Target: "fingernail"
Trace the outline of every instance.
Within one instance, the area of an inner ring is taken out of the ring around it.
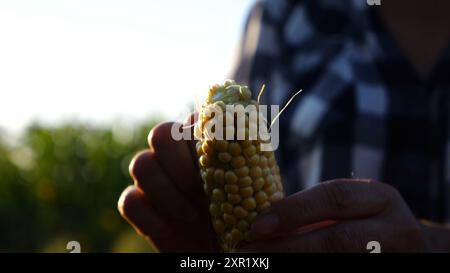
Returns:
[[[267,235],[274,232],[278,228],[279,222],[279,218],[274,214],[265,214],[267,215],[262,215],[258,218],[254,222],[251,227],[251,231],[256,235]]]

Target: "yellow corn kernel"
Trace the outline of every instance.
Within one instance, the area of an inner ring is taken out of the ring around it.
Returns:
[[[228,141],[224,140],[216,140],[214,143],[214,145],[215,149],[219,151],[220,152],[226,152],[228,148]]]
[[[249,175],[250,171],[249,167],[245,166],[244,167],[237,169],[234,170],[235,174],[239,177],[243,177]]]
[[[243,152],[245,156],[249,158],[250,157],[251,157],[256,154],[256,150],[255,146],[252,145],[244,149],[244,152]]]
[[[255,166],[251,168],[249,172],[250,172],[250,175],[252,179],[256,179],[262,176],[262,170],[259,166]]]
[[[224,171],[221,169],[216,169],[214,173],[214,180],[217,184],[222,185],[224,184],[225,176]]]
[[[239,191],[239,186],[236,184],[226,184],[224,187],[225,192],[230,193],[238,193]]]
[[[225,213],[223,216],[223,218],[226,224],[231,225],[235,225],[236,223],[236,217],[230,214]]]
[[[231,214],[233,213],[233,207],[234,209],[233,205],[227,202],[223,203],[222,203],[221,207],[221,211],[224,213]]]
[[[245,166],[246,162],[245,158],[242,156],[238,156],[231,159],[231,166],[236,169],[241,168]]]
[[[232,156],[227,152],[221,152],[218,154],[218,158],[221,162],[225,163],[229,162],[232,158]]]
[[[212,192],[212,196],[215,201],[220,203],[221,202],[225,201],[225,194],[222,189],[215,188]]]
[[[253,181],[252,180],[249,176],[247,176],[239,178],[238,182],[237,182],[240,187],[246,187],[251,185]]]
[[[238,176],[232,171],[230,170],[225,173],[225,182],[228,184],[233,184],[238,182]]]
[[[254,187],[248,186],[247,187],[241,188],[239,191],[240,194],[242,198],[244,198],[252,196],[254,191],[253,188]]]
[[[256,208],[256,201],[254,197],[249,197],[245,198],[242,202],[242,207],[247,210],[250,211]]]
[[[228,144],[228,151],[231,155],[235,157],[236,156],[240,155],[241,153],[241,148],[239,144],[235,142]]]
[[[239,194],[235,194],[229,193],[227,199],[228,197],[228,201],[232,204],[239,204],[241,202],[242,198]]]
[[[270,202],[267,201],[257,206],[257,211],[259,212],[269,207],[270,207],[271,203],[270,205]]]
[[[255,154],[248,159],[248,163],[249,167],[251,167],[258,166],[258,165],[260,161],[259,155],[257,154]]]
[[[236,208],[235,206],[233,212],[236,217],[240,219],[245,218],[247,217],[248,213],[248,211],[244,209],[244,208],[240,206],[236,206]]]
[[[263,177],[258,177],[260,178],[255,179],[253,183],[254,190],[257,191],[261,190],[264,187],[265,181]]]
[[[261,204],[266,202],[268,198],[268,197],[267,193],[263,191],[260,191],[256,193],[254,198],[255,198],[256,203]]]

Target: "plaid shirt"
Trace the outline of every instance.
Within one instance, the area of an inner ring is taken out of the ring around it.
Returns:
[[[280,119],[280,144],[277,153],[287,193],[292,193],[314,185],[322,181],[341,177],[370,178],[391,184],[398,190],[417,217],[443,222],[450,222],[450,92],[450,50],[446,52],[427,80],[421,80],[381,22],[376,13],[376,7],[367,5],[366,0],[314,0],[310,1],[268,0],[258,2],[252,10],[247,23],[234,76],[238,82],[249,85],[256,93],[265,82],[266,90],[262,98],[262,103],[284,105],[291,95],[300,89],[304,90],[286,110]]]

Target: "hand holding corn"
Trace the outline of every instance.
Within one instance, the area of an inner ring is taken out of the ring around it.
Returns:
[[[358,179],[342,179],[323,183],[283,199],[279,171],[272,153],[259,151],[254,141],[216,141],[209,139],[207,131],[201,126],[209,117],[200,112],[200,120],[196,125],[201,141],[175,141],[171,136],[171,129],[174,123],[164,123],[154,127],[149,136],[150,149],[137,154],[130,165],[130,172],[136,184],[123,192],[118,205],[120,212],[140,234],[148,239],[161,252],[186,252],[233,251],[237,250],[267,252],[367,252],[366,245],[369,241],[377,240],[381,243],[382,251],[404,251],[448,250],[450,239],[448,229],[421,225],[415,218],[397,191],[384,183]],[[240,95],[242,88],[237,88],[231,97],[220,95],[225,86],[217,86],[210,90],[210,97],[204,105],[224,106],[216,98],[221,98],[224,103],[253,104],[246,93]],[[262,176],[265,184],[258,182]],[[245,128],[249,128],[251,124],[245,124]]]
[[[164,123],[154,127],[149,136],[150,150],[144,151],[135,156],[130,165],[130,173],[136,184],[124,191],[119,201],[119,209],[122,214],[135,228],[141,234],[148,238],[160,251],[169,252],[196,251],[234,251],[244,241],[249,239],[248,231],[252,222],[258,213],[283,197],[281,181],[273,152],[260,150],[261,139],[237,141],[219,141],[207,140],[200,135],[200,141],[174,141],[170,134],[174,123]],[[208,100],[216,105],[237,104],[245,105],[257,103],[250,99],[249,88],[239,86],[228,80],[225,85],[213,87],[210,91]],[[200,111],[201,121],[195,124],[198,130],[199,124],[206,121],[204,112]],[[212,94],[222,100],[213,101]],[[191,118],[189,123],[196,122]],[[200,165],[196,165],[199,159]],[[244,92],[239,95],[240,90]],[[208,165],[205,160],[209,160]]]
[[[219,252],[216,236],[211,226],[206,195],[203,191],[201,179],[199,175],[194,149],[195,145],[194,141],[175,141],[171,136],[171,127],[177,123],[171,122],[166,122],[157,125],[151,131],[148,138],[150,148],[137,154],[130,164],[130,173],[134,181],[134,185],[127,188],[122,194],[119,200],[118,208],[123,217],[136,229],[139,234],[146,238],[155,249],[161,252]],[[193,122],[194,117],[190,117],[188,122]]]

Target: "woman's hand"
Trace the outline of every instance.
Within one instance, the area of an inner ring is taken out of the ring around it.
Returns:
[[[276,203],[264,213],[258,216],[251,228],[255,242],[244,247],[243,251],[268,252],[367,252],[366,247],[368,242],[375,241],[380,243],[382,252],[423,252],[429,249],[426,233],[411,212],[398,192],[388,184],[366,180],[348,180],[335,180],[322,183],[314,187],[288,197]],[[321,225],[311,231],[311,225],[316,226],[322,221],[334,220],[333,224]]]
[[[130,173],[134,180],[134,185],[127,188],[120,197],[118,207],[123,217],[143,236],[147,238],[162,252],[206,252],[218,250],[217,240],[211,227],[206,197],[203,192],[202,183],[198,173],[197,165],[193,151],[193,141],[175,141],[170,134],[173,123],[163,123],[154,127],[149,135],[149,141],[150,149],[136,155],[130,165]],[[194,116],[190,116],[188,124],[194,123]]]

